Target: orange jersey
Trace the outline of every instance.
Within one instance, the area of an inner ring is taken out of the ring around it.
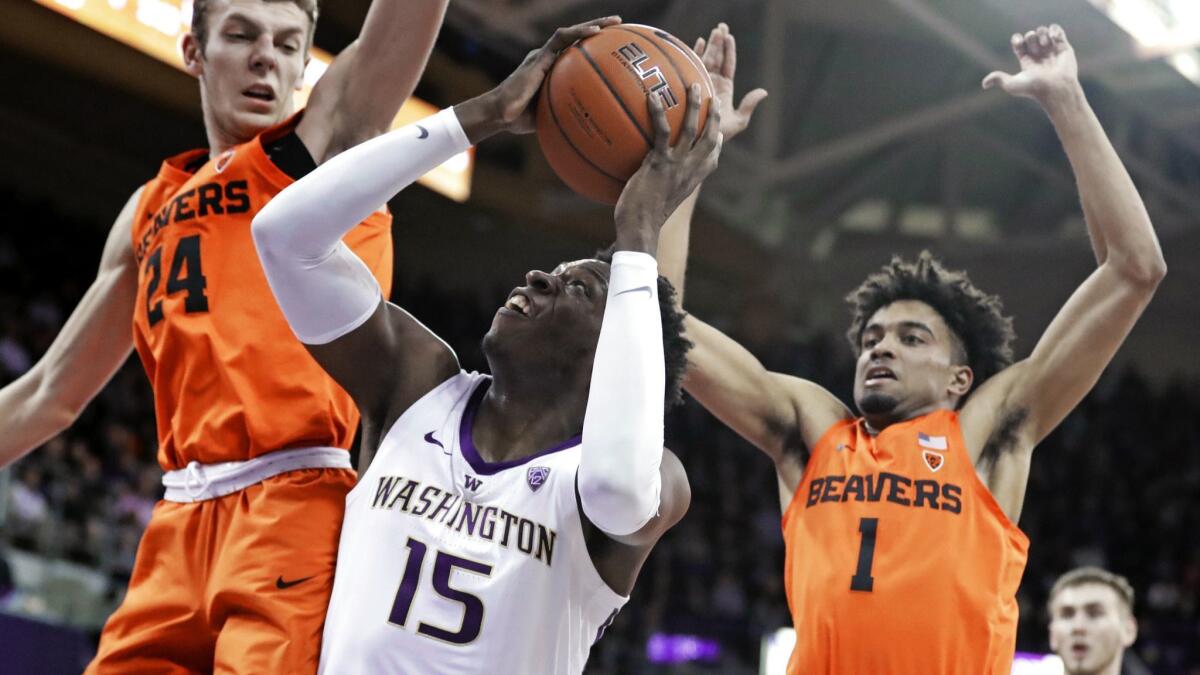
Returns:
[[[358,422],[358,411],[347,394],[323,371],[291,331],[268,286],[251,235],[251,219],[266,202],[294,181],[267,156],[262,143],[293,130],[298,116],[206,162],[207,150],[196,150],[165,160],[156,178],[145,185],[135,216],[132,241],[139,268],[139,285],[133,323],[134,341],[154,391],[159,448],[157,457],[164,470],[178,469],[193,461],[204,463],[242,461],[276,450],[306,446],[350,447]],[[366,262],[387,294],[392,276],[391,217],[378,211],[346,235],[345,242]]]
[[[1027,558],[1028,539],[1006,516],[977,476],[961,436],[957,413],[938,411],[888,427],[873,438],[860,420],[845,420],[828,429],[815,446],[801,482],[782,520],[786,547],[785,588],[798,639],[787,672],[797,675],[837,675],[891,673],[1009,675],[1014,652],[1019,609],[1015,596]]]

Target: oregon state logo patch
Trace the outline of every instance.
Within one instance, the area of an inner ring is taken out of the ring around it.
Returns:
[[[932,472],[937,472],[944,464],[945,459],[942,454],[928,450],[923,450],[923,457],[926,464]]]
[[[219,155],[216,159],[214,168],[217,173],[222,173],[233,158],[235,153],[235,149],[229,149]]]

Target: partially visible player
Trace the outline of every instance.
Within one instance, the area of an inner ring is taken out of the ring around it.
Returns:
[[[423,71],[448,0],[375,0],[358,38],[334,60],[301,112],[293,110],[292,92],[300,88],[317,19],[317,0],[194,0],[191,31],[182,40],[185,67],[199,82],[208,147],[166,159],[157,176],[132,195],[110,232],[97,277],[45,355],[26,375],[0,391],[0,464],[11,462],[68,426],[136,346],[154,391],[159,448],[166,492],[143,535],[126,598],[105,625],[91,673],[302,673],[316,670],[345,496],[355,481],[348,454],[359,416],[352,402],[297,343],[270,295],[249,235],[251,217],[281,189],[342,150],[386,130]],[[371,213],[345,239],[367,261],[382,288],[391,281],[390,217],[382,211]]]
[[[1036,100],[1050,118],[1074,170],[1098,267],[1070,297],[1027,358],[1012,364],[1013,330],[997,299],[978,290],[963,273],[948,270],[926,253],[913,263],[896,260],[868,278],[849,298],[854,314],[848,336],[857,354],[853,395],[860,417],[818,384],[766,370],[756,358],[729,337],[689,315],[687,333],[694,343],[684,387],[714,414],[776,462],[786,550],[785,585],[797,637],[789,673],[894,673],[1008,675],[1014,652],[1018,611],[1015,595],[1027,558],[1028,538],[1017,528],[1034,448],[1091,389],[1151,299],[1166,270],[1159,243],[1139,195],[1083,94],[1073,50],[1058,25],[1013,36],[1012,46],[1021,66],[1020,74],[991,73],[982,84]],[[663,230],[660,258],[665,275],[681,286],[686,256],[686,219],[676,219]]]
[[[429,169],[494,133],[532,131],[530,104],[559,51],[617,21],[603,19],[560,30],[497,88],[420,123],[352,148],[283,192],[254,219],[254,235],[266,275],[289,323],[319,362],[353,396],[364,416],[363,452],[375,457],[348,499],[335,582],[326,625],[322,673],[581,673],[591,647],[627,600],[639,570],[660,536],[684,515],[691,496],[680,460],[663,448],[665,401],[676,399],[687,347],[669,285],[658,274],[654,255],[662,223],[715,166],[721,140],[716,109],[698,136],[700,85],[675,95],[687,105],[678,143],[670,147],[667,117],[658,96],[646,98],[653,124],[653,146],[641,168],[628,182],[615,209],[616,241],[610,263],[595,258],[563,263],[550,272],[530,271],[497,312],[482,345],[492,376],[464,372],[448,346],[402,309],[386,302],[363,262],[338,240],[358,219]]]
[[[1062,659],[1067,675],[1121,675],[1121,667],[1125,650],[1135,642],[1138,628],[1134,613],[1134,590],[1125,577],[1096,567],[1082,567],[1067,572],[1058,578],[1051,589],[1047,605],[1050,617],[1049,638],[1051,649]]]

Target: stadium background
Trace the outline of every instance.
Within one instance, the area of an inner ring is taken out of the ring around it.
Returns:
[[[1200,5],[1192,0],[546,0],[455,0],[417,97],[441,107],[486,90],[558,25],[609,13],[665,28],[689,42],[720,20],[730,22],[739,42],[739,92],[762,85],[772,92],[747,133],[729,145],[702,195],[693,235],[688,309],[732,333],[773,368],[809,377],[847,398],[852,370],[841,296],[892,254],[931,249],[1003,298],[1016,320],[1022,355],[1093,264],[1069,168],[1048,122],[1032,103],[977,90],[988,70],[1015,67],[1006,45],[1011,32],[1050,22],[1062,23],[1080,55],[1086,91],[1146,198],[1172,272],[1097,389],[1037,451],[1021,526],[1034,542],[1022,586],[1019,650],[1046,652],[1044,594],[1056,574],[1081,563],[1101,564],[1128,576],[1138,591],[1141,631],[1128,672],[1200,674],[1200,369],[1195,257],[1200,239]],[[204,144],[197,86],[186,74],[61,14],[96,3],[178,14],[178,0],[43,0],[0,0],[0,205],[0,385],[16,378],[43,353],[95,273],[105,232],[131,190],[154,174],[161,157]],[[22,672],[23,655],[36,655],[46,672],[74,672],[124,588],[141,531],[160,492],[149,386],[133,358],[72,428],[0,475],[0,672]],[[594,652],[589,673],[758,672],[762,636],[787,623],[776,493],[770,463],[691,402],[667,420],[669,444],[683,458],[695,491],[691,512],[653,553],[629,605]],[[587,255],[611,236],[610,212],[574,197],[550,174],[532,138],[487,141],[476,153],[465,203],[422,186],[395,198],[396,281],[393,297],[449,340],[468,367],[484,368],[477,342],[494,310],[524,271]],[[354,37],[369,0],[338,0],[324,3],[315,45],[335,54]]]

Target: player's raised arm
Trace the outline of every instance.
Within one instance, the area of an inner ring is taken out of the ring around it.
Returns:
[[[339,54],[313,89],[304,117],[297,126],[297,132],[318,164],[349,147],[387,131],[400,107],[412,93],[423,72],[442,22],[448,0],[373,0],[358,38]]]
[[[719,111],[713,110],[705,130],[698,134],[700,87],[696,83],[688,89],[687,105],[679,139],[674,146],[669,145],[670,129],[662,103],[656,95],[647,97],[655,141],[642,165],[625,186],[615,209],[616,237],[603,320],[596,349],[582,433],[582,448],[577,484],[580,505],[590,522],[614,539],[633,545],[651,545],[685,514],[691,495],[681,463],[673,459],[664,462],[665,362],[656,259],[659,231],[668,217],[715,167],[720,150]]]
[[[736,73],[736,41],[728,26],[722,22],[712,29],[708,38],[698,38],[693,49],[704,65],[713,87],[713,94],[719,105],[721,130],[725,143],[731,140],[747,128],[756,108],[769,95],[765,89],[757,88],[744,95],[739,104],[734,105],[734,80]],[[682,307],[683,301],[691,222],[699,190],[698,188],[674,211],[662,229],[657,256],[661,273],[674,285],[678,302]]]
[[[796,378],[770,372],[747,350],[717,329],[689,315],[686,321],[688,337],[694,344],[684,382],[684,388],[716,416],[778,463],[790,456],[784,451],[798,441],[802,442],[802,412],[810,416],[814,435],[849,411],[822,387]],[[716,95],[721,102],[721,125],[725,139],[729,140],[747,128],[756,107],[768,95],[764,89],[755,89],[745,94],[738,106],[733,106],[737,55],[736,42],[727,25],[722,23],[712,30],[708,38],[700,38],[694,46],[709,74]],[[661,233],[658,255],[661,272],[672,282],[681,301],[683,297],[692,214],[696,198],[694,192],[671,216]],[[796,465],[791,472],[798,481],[802,465]]]
[[[449,347],[404,310],[386,302],[369,270],[340,239],[360,221],[426,172],[478,142],[500,131],[522,132],[532,128],[530,105],[558,51],[616,20],[603,19],[559,30],[545,46],[532,52],[511,76],[491,91],[427,119],[360,144],[335,157],[280,193],[255,216],[252,232],[267,279],[294,333],[325,369],[352,396],[363,414],[374,422],[387,423],[425,393],[458,370],[457,359]],[[361,368],[363,359],[370,359],[377,367]]]
[[[987,381],[963,408],[964,433],[977,435],[976,443],[986,442],[1000,415],[1022,422],[1017,426],[1020,443],[1030,448],[1047,435],[1093,386],[1149,302],[1167,270],[1159,244],[1139,194],[1079,86],[1076,57],[1061,27],[1049,26],[1012,37],[1013,49],[1022,66],[1019,74],[992,73],[983,82],[985,88],[998,86],[1011,95],[1034,98],[1049,115],[1074,171],[1099,266],[1073,294],[1044,333],[1029,357]]]
[[[132,250],[131,223],[141,192],[140,188],[130,198],[116,219],[105,244],[97,276],[47,351],[29,371],[0,391],[0,467],[9,464],[69,426],[127,358],[133,346],[131,328],[133,309],[137,294],[137,264]]]

